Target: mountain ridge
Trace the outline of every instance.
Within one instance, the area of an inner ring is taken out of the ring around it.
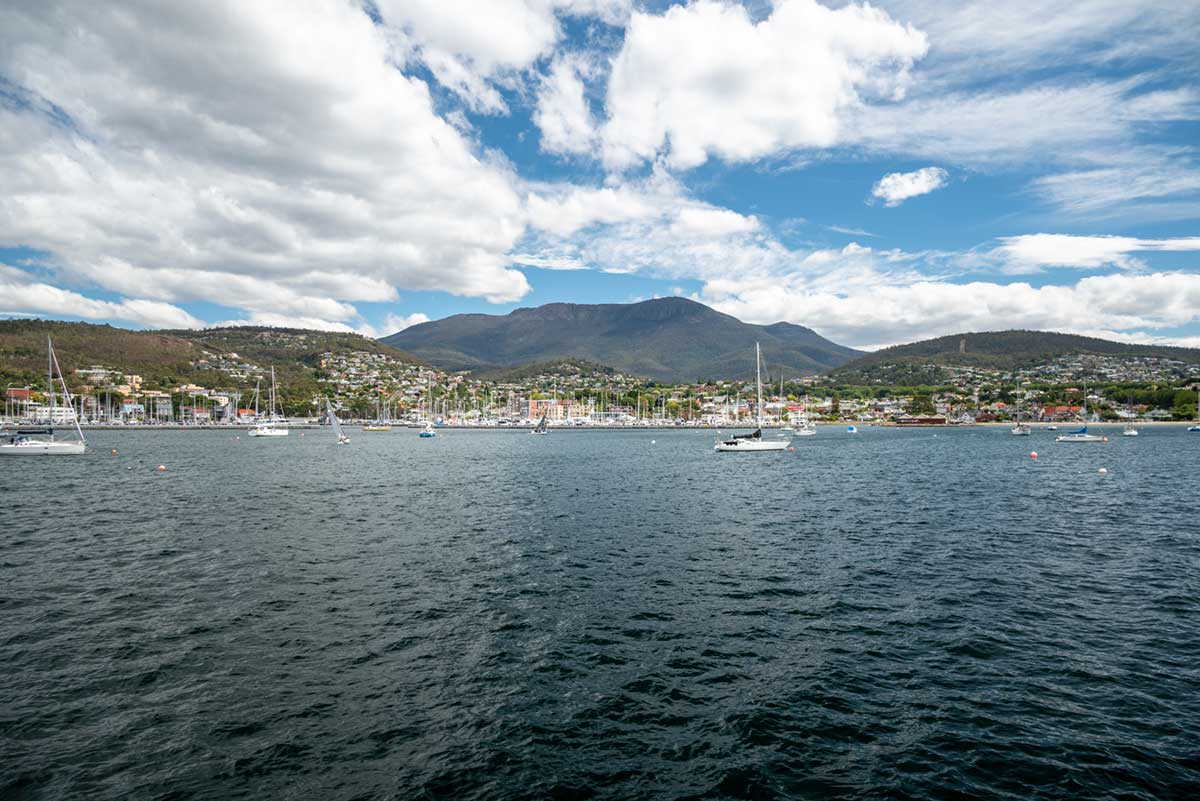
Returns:
[[[662,298],[630,304],[590,304],[554,303],[517,309],[505,315],[463,314],[415,325],[380,340],[446,369],[484,372],[562,357],[583,359],[612,367],[623,372],[673,382],[693,381],[701,377],[742,378],[754,375],[753,350],[756,341],[762,344],[764,361],[772,369],[814,375],[858,357],[862,352],[833,343],[806,327],[781,321],[767,326],[749,324],[697,302],[682,298]]]
[[[1200,349],[1166,345],[1142,345],[1060,332],[1022,329],[1010,329],[999,331],[963,332],[889,347],[865,355],[830,371],[833,377],[879,380],[885,368],[904,368],[928,365],[939,367],[967,367],[998,370],[1012,370],[1040,365],[1070,355],[1172,359],[1192,365],[1200,365]]]

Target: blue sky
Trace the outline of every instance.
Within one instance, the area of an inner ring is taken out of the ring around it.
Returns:
[[[1029,328],[1071,331],[1133,341],[1200,345],[1200,101],[1199,16],[1185,4],[1143,5],[1095,0],[1049,9],[1042,3],[885,2],[865,5],[798,0],[670,3],[623,0],[494,0],[485,4],[399,0],[181,4],[135,8],[58,0],[0,9],[0,313],[162,328],[241,323],[319,327],[383,335],[413,323],[463,312],[499,313],[548,302],[619,302],[682,294],[751,322],[795,321],[847,345],[869,348],[968,330]]]

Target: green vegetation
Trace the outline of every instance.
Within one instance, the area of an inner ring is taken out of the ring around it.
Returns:
[[[869,354],[830,372],[835,379],[860,384],[880,383],[889,385],[946,382],[951,375],[943,367],[976,368],[1003,372],[1046,365],[1064,356],[1077,355],[1164,359],[1192,365],[1200,364],[1200,349],[1159,346],[1135,345],[1061,333],[1017,330],[958,334],[888,348]]]
[[[288,412],[310,413],[311,399],[320,389],[318,382],[320,354],[362,352],[380,354],[405,362],[418,362],[413,356],[358,334],[261,327],[239,327],[186,331],[139,331],[85,323],[32,320],[0,320],[0,386],[44,386],[46,370],[46,337],[51,337],[68,384],[75,388],[87,382],[73,376],[73,370],[99,366],[141,376],[143,389],[167,391],[189,383],[216,389],[240,390],[247,403],[256,382],[243,367],[276,368],[281,399]]]

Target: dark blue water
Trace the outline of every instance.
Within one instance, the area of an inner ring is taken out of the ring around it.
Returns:
[[[198,432],[95,432],[87,457],[0,462],[0,799],[348,799],[1195,798],[1200,791],[1200,436],[1163,428],[1100,445],[1055,445],[1049,433],[1014,439],[1003,429],[823,431],[786,454],[714,454],[708,432],[450,432],[422,441],[410,430],[354,435],[350,447],[334,448],[326,431],[269,441]]]

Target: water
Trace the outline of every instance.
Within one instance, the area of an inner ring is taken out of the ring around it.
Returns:
[[[714,454],[712,432],[448,432],[424,441],[411,430],[353,435],[350,447],[333,447],[328,431],[258,441],[215,432],[95,432],[87,457],[0,462],[0,493],[6,508],[0,553],[0,798],[266,799],[1185,798],[1200,795],[1200,504],[1196,490],[1200,436],[1162,427],[1100,445],[1055,445],[1049,433],[1014,439],[1004,429],[822,431],[789,454]]]

